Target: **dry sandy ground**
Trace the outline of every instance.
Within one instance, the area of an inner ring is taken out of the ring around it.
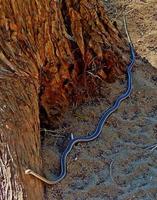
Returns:
[[[68,173],[66,178],[59,184],[52,187],[47,187],[47,199],[52,200],[124,200],[157,200],[157,149],[148,149],[148,147],[156,143],[157,145],[157,102],[156,98],[157,94],[157,70],[153,68],[147,63],[144,65],[138,61],[140,67],[136,68],[133,74],[133,78],[134,88],[131,97],[122,103],[118,111],[111,116],[107,122],[100,137],[92,142],[75,146],[68,159]],[[64,126],[72,126],[68,129],[77,135],[84,135],[93,130],[97,122],[101,112],[109,106],[124,87],[122,79],[104,89],[102,83],[102,97],[98,100],[81,106],[74,111],[70,111],[66,114]],[[45,174],[50,178],[54,172],[59,172],[59,156],[63,149],[63,138],[58,138],[48,134],[43,147],[43,156],[44,160]]]
[[[121,30],[123,27],[123,22],[122,17],[124,13],[126,14],[130,33],[133,42],[137,52],[143,57],[144,57],[149,60],[149,61],[153,66],[157,68],[157,0],[104,0],[105,4],[106,4],[107,10],[113,21],[116,21],[118,24],[118,26]]]
[[[46,192],[45,199],[48,200],[157,200],[157,147],[151,146],[157,143],[157,70],[145,59],[141,59],[138,54],[133,74],[133,91],[130,98],[124,101],[118,110],[108,120],[99,138],[92,142],[79,144],[74,147],[68,159],[68,172],[66,178],[58,184],[51,187],[46,186]],[[125,76],[115,83],[106,85],[105,83],[101,83],[101,95],[98,99],[82,105],[66,113],[63,126],[67,128],[51,133],[47,133],[44,141],[42,150],[43,158],[44,172],[47,177],[51,178],[59,173],[59,158],[66,144],[68,133],[72,132],[75,135],[84,135],[93,130],[97,122],[102,111],[109,107],[120,92],[124,90],[126,86]],[[113,20],[117,20],[121,30],[122,24],[118,15],[123,10],[128,11],[128,20],[130,32],[137,51],[142,56],[147,58],[155,66],[155,57],[157,45],[157,40],[154,39],[157,37],[157,27],[154,28],[156,21],[150,19],[157,18],[155,1],[122,1],[118,0],[115,6],[115,1],[106,1],[108,10]],[[56,136],[61,134],[62,137]],[[145,7],[145,15],[143,12]],[[148,3],[152,2],[152,5]]]

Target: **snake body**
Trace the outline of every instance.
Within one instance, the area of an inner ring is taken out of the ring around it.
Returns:
[[[59,182],[66,176],[67,172],[67,157],[70,152],[75,144],[81,142],[89,142],[95,140],[101,133],[104,125],[109,116],[119,108],[121,102],[125,99],[130,96],[132,89],[132,73],[131,73],[133,65],[135,61],[135,54],[133,46],[129,36],[128,35],[127,28],[126,30],[127,36],[128,36],[130,52],[130,62],[128,66],[127,64],[127,87],[126,91],[119,96],[115,101],[112,106],[102,113],[102,114],[94,131],[90,132],[88,135],[84,136],[75,137],[70,140],[66,148],[61,156],[60,160],[61,170],[60,175],[54,180],[50,181],[40,175],[36,173],[30,169],[25,170],[25,173],[33,176],[50,185],[51,185],[55,184]]]

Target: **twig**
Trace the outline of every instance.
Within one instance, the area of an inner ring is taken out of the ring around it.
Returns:
[[[148,150],[152,151],[151,152],[155,150],[157,148],[157,144],[155,144],[150,146],[149,146],[144,149]]]
[[[109,166],[110,170],[109,174],[110,173],[111,180],[115,183],[117,184],[114,179],[112,175],[112,168],[114,160],[112,160],[110,164],[110,168]]]
[[[114,161],[113,159],[110,164],[110,173],[109,171],[111,179],[116,185],[122,189],[127,188],[124,186],[122,186],[118,183],[116,181],[113,177],[112,173],[112,169]]]
[[[124,25],[125,31],[127,36],[128,42],[132,45],[131,37],[130,36],[128,32],[127,24],[126,17],[127,16],[123,15]]]
[[[96,55],[95,57],[91,59],[91,60],[88,64],[89,67],[94,61],[97,57]]]
[[[66,130],[72,128],[70,127],[63,127],[65,128],[61,128],[53,130],[44,128],[40,129],[40,131],[45,131],[45,130],[52,133],[56,133],[65,132]]]
[[[150,151],[152,152],[153,151],[157,148],[157,143]]]
[[[41,132],[45,132],[47,135],[48,133],[56,133],[58,131],[59,132],[62,132],[58,130],[57,131],[54,130],[48,130],[49,129],[43,128],[43,129],[40,129]],[[51,134],[54,137],[63,137],[64,138],[65,136],[62,136],[62,135],[53,135]],[[63,132],[63,131],[62,131]],[[49,135],[50,135],[50,134]]]
[[[65,30],[64,32],[64,36],[68,39],[74,42],[76,42],[75,38],[74,37],[74,36],[69,35]]]
[[[70,138],[71,136],[71,140],[75,139],[74,138],[74,136],[72,132]]]
[[[103,80],[97,75],[96,75],[89,71],[86,72],[95,78],[97,78],[101,80],[102,82]]]

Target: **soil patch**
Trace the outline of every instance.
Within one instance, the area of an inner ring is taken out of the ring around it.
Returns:
[[[155,18],[155,5],[152,0],[152,6],[146,1],[119,1],[105,1],[109,13],[113,21],[117,21],[119,27],[124,32],[122,23],[120,19],[123,10],[128,11],[128,23],[131,36],[136,49],[138,53],[136,63],[133,72],[133,91],[130,97],[121,103],[120,108],[108,119],[100,137],[92,142],[79,144],[74,147],[68,158],[68,172],[66,178],[58,184],[51,187],[46,186],[46,195],[45,199],[50,200],[142,200],[153,200],[157,199],[157,145],[157,116],[157,103],[156,99],[157,93],[157,70],[152,66],[155,61],[156,50],[154,48],[156,40],[155,29],[154,25],[151,25],[152,28],[146,26],[154,22],[147,16],[150,14]],[[125,89],[126,85],[125,75],[113,84],[100,83],[101,91],[100,97],[78,107],[74,107],[65,114],[64,122],[59,129],[52,132],[47,132],[43,142],[42,149],[44,172],[51,180],[52,176],[59,175],[59,169],[60,163],[59,158],[71,133],[75,135],[85,135],[94,129],[102,112],[109,107],[120,93]],[[152,65],[145,59],[141,59],[140,55],[149,59]],[[153,10],[152,14],[148,8]],[[149,29],[151,31],[149,37]],[[144,14],[144,17],[139,17]]]

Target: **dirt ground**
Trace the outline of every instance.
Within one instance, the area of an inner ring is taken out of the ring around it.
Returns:
[[[144,57],[149,60],[149,61],[152,65],[153,66],[157,68],[157,0],[108,0],[104,0],[107,10],[112,20],[112,21],[116,21],[118,23],[118,27],[122,32],[123,30],[123,22],[122,17],[125,12],[126,15],[130,33],[133,42],[137,52],[139,54],[144,58]]]
[[[51,187],[45,185],[45,199],[48,200],[157,200],[157,97],[157,69],[153,68],[157,66],[157,0],[143,0],[128,0],[124,1],[120,0],[114,1],[105,1],[106,8],[112,20],[117,22],[119,29],[123,32],[123,24],[121,20],[122,12],[127,12],[128,24],[131,37],[137,52],[137,56],[136,65],[133,71],[133,91],[130,97],[122,103],[119,109],[108,119],[100,137],[92,142],[79,144],[74,147],[68,158],[68,170],[67,175],[63,181]],[[59,158],[66,144],[67,139],[71,132],[75,135],[85,135],[94,129],[102,112],[109,107],[117,96],[126,88],[125,75],[117,81],[111,84],[101,83],[101,97],[68,111],[65,115],[65,118],[61,128],[52,132],[47,132],[42,147],[44,174],[50,179],[59,174],[59,167],[60,165]]]

